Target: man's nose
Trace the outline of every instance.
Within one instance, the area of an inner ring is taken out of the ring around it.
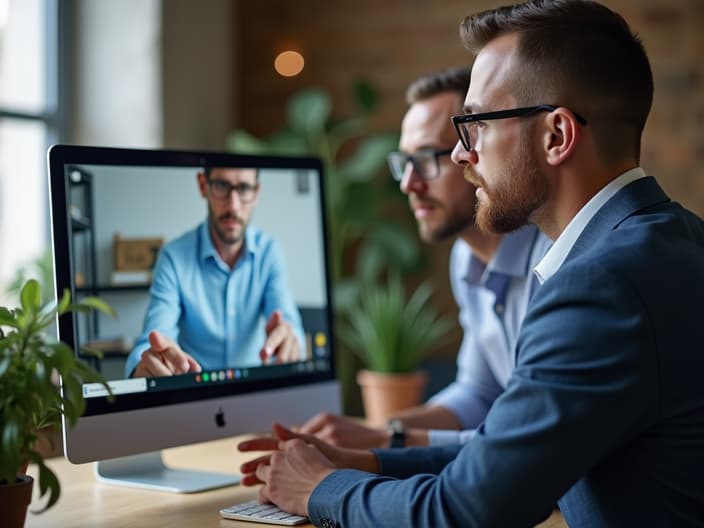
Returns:
[[[424,191],[427,187],[427,182],[423,179],[415,168],[414,163],[408,162],[405,167],[403,177],[400,183],[400,189],[405,194],[409,194],[412,192],[416,192],[416,193]]]
[[[229,204],[232,208],[236,210],[240,210],[243,204],[241,198],[239,194],[235,188],[231,188],[229,192],[227,200]]]
[[[452,162],[458,165],[461,165],[472,162],[472,156],[473,150],[467,151],[464,146],[460,140],[458,140],[451,154],[451,158]]]

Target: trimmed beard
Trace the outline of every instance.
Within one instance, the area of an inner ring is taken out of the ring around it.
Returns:
[[[496,181],[503,182],[491,188],[486,187],[486,182],[482,181],[482,186],[486,197],[477,201],[476,223],[482,231],[500,234],[509,233],[529,223],[531,215],[546,201],[548,194],[548,187],[547,180],[539,170],[535,157],[530,149],[530,142],[525,135],[521,138],[519,150],[508,162],[503,175]]]
[[[448,215],[447,219],[443,224],[435,226],[425,225],[419,222],[418,229],[420,238],[425,242],[429,243],[443,241],[456,236],[475,223],[475,208],[466,206],[464,207],[457,207],[453,210],[448,210]]]
[[[242,218],[235,215],[226,214],[216,218],[211,209],[209,216],[209,222],[212,229],[219,242],[227,246],[231,246],[240,243],[243,239],[247,224]],[[242,227],[239,236],[230,236],[220,228],[219,221],[228,217],[234,219],[240,223]]]

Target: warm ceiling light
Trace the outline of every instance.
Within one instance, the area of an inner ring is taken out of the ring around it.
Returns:
[[[274,69],[281,75],[287,77],[291,77],[299,74],[303,70],[304,64],[304,57],[298,52],[289,50],[280,53],[276,58],[274,62]]]

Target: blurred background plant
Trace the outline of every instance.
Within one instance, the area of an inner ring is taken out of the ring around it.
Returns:
[[[286,126],[265,139],[256,137],[244,130],[233,130],[228,139],[229,150],[252,154],[309,155],[319,157],[324,164],[329,234],[329,248],[337,333],[341,323],[359,305],[361,292],[377,286],[390,273],[405,274],[420,271],[425,264],[407,207],[405,198],[389,175],[385,156],[398,147],[398,134],[372,131],[371,120],[380,102],[378,93],[368,81],[358,80],[351,85],[353,115],[342,119],[333,117],[331,96],[321,88],[310,88],[294,93],[287,103]],[[359,365],[354,355],[338,350],[337,364],[342,385],[346,413],[357,414],[361,411],[361,402],[354,383],[354,374]]]
[[[30,279],[34,279],[38,281],[40,288],[40,298],[43,303],[55,298],[53,268],[53,256],[50,248],[46,248],[40,255],[21,266],[16,270],[14,275],[5,288],[8,296],[15,300],[19,300],[21,290],[23,286]]]

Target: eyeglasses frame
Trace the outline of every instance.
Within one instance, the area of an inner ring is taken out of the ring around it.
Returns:
[[[414,169],[419,175],[423,181],[431,181],[437,178],[440,174],[439,157],[451,154],[455,147],[452,148],[439,150],[433,149],[420,149],[420,151],[432,154],[436,165],[436,174],[431,177],[426,177],[425,175],[421,175],[417,168],[417,166],[414,162],[416,155],[414,154],[407,154],[400,151],[392,152],[387,155],[387,161],[391,168],[392,165],[388,158],[395,154],[402,154],[406,156],[406,162],[404,166],[410,161],[413,165]],[[403,180],[403,172],[398,179],[397,176],[393,169],[391,169],[392,178],[399,183]]]
[[[463,132],[465,124],[482,121],[496,120],[528,116],[542,111],[553,112],[562,106],[560,105],[539,104],[540,105],[480,113],[453,115],[451,119],[460,140],[464,148],[469,152],[473,148],[469,143],[469,137],[465,138]],[[588,121],[578,113],[571,111],[579,123],[585,127]]]
[[[218,200],[226,200],[230,198],[232,192],[236,193],[240,201],[244,204],[253,202],[259,189],[259,183],[251,184],[244,182],[245,183],[232,184],[219,178],[213,179],[207,178],[206,183],[213,197]],[[217,183],[227,185],[228,187],[226,195],[221,198],[214,193],[212,185]],[[242,198],[242,191],[238,190],[243,186],[247,186],[249,191],[250,189],[253,193],[251,198],[246,200]]]

